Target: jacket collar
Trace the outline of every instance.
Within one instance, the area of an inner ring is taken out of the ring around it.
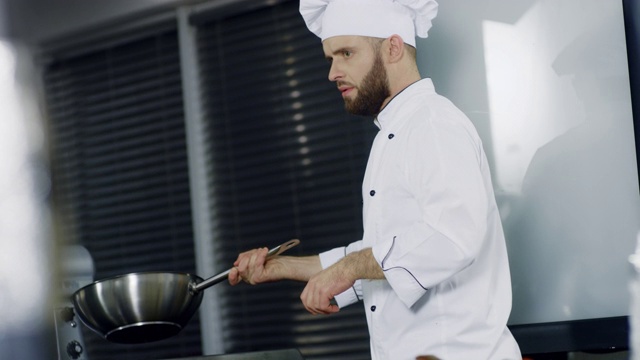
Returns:
[[[394,96],[378,115],[374,120],[375,125],[381,130],[383,129],[390,130],[403,120],[403,114],[407,114],[420,105],[421,101],[410,101],[416,97],[423,96],[426,94],[435,94],[435,89],[432,80],[429,78],[425,78],[411,84]]]

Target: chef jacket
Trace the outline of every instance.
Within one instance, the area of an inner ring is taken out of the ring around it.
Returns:
[[[319,254],[323,268],[330,266],[349,253],[371,247],[374,257],[384,272],[385,280],[358,280],[353,287],[335,297],[340,308],[363,299],[370,335],[372,359],[414,359],[419,355],[433,355],[445,360],[486,360],[522,359],[518,346],[506,325],[511,308],[511,286],[506,246],[500,218],[493,191],[489,167],[479,136],[469,119],[447,99],[437,94],[430,79],[423,79],[409,86],[393,98],[374,120],[380,130],[373,142],[362,187],[364,232],[362,240]]]

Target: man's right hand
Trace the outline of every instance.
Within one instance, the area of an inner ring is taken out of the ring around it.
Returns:
[[[322,270],[318,255],[302,257],[278,255],[267,260],[268,248],[260,248],[241,253],[233,265],[228,277],[229,284],[234,285],[243,282],[254,285],[257,284],[282,280],[308,281],[314,275]]]
[[[241,253],[233,265],[234,266],[229,273],[228,280],[231,285],[236,285],[241,282],[245,282],[253,285],[276,280],[269,277],[268,272],[269,265],[274,266],[271,264],[275,259],[270,259],[268,263],[266,260],[268,249],[266,248],[260,248]]]

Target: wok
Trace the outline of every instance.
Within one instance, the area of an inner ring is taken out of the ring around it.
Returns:
[[[171,272],[149,272],[131,273],[97,281],[78,290],[71,296],[76,312],[83,323],[89,328],[111,342],[130,344],[158,341],[175,335],[181,331],[197,310],[202,300],[204,290],[228,278],[230,269],[204,280],[194,274]],[[299,240],[292,239],[268,251],[267,258],[274,257],[299,244]]]

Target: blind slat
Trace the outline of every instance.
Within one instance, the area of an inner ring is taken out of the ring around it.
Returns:
[[[361,119],[353,119],[345,114],[338,91],[326,78],[328,68],[318,39],[308,31],[298,12],[298,1],[287,1],[274,6],[255,10],[224,19],[197,22],[200,75],[204,89],[203,97],[209,142],[209,164],[211,168],[212,222],[221,240],[213,244],[218,257],[225,262],[233,261],[240,251],[295,237],[301,238],[303,243],[291,253],[309,255],[357,240],[362,236],[360,186],[375,126],[370,122],[364,127]],[[225,326],[224,337],[228,352],[243,352],[297,347],[306,359],[369,358],[369,338],[362,306],[355,305],[342,311],[328,321],[316,321],[302,306],[299,299],[301,285],[284,282],[276,288],[268,286],[221,288],[223,300],[220,310]]]
[[[169,271],[194,272],[195,265],[190,196],[177,31],[164,29],[153,33],[145,32],[139,37],[127,33],[120,43],[111,38],[102,48],[95,43],[91,51],[75,56],[55,54],[45,70],[44,77],[54,140],[57,198],[63,199],[70,212],[70,225],[66,228],[92,255],[96,270],[95,278],[100,279],[136,271]],[[112,344],[87,331],[83,333],[88,358],[93,360],[185,357],[201,354],[199,320],[196,316],[178,336],[157,343],[132,345]]]

